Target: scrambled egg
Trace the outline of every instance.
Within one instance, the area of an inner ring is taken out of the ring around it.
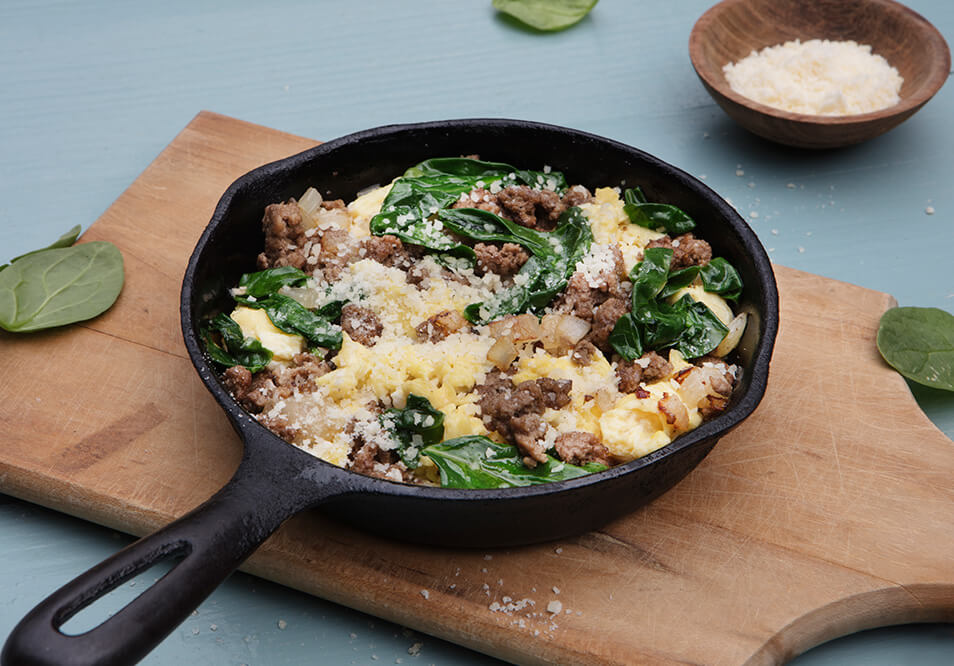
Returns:
[[[317,379],[319,385],[327,390],[327,395],[340,404],[361,404],[375,399],[402,408],[409,394],[425,397],[445,416],[445,438],[488,433],[478,415],[477,395],[472,388],[484,378],[492,365],[485,359],[492,340],[488,337],[469,334],[453,335],[438,343],[422,343],[394,337],[380,340],[371,348],[355,342],[345,332],[342,347],[335,359],[336,369]]]
[[[231,318],[238,323],[244,336],[259,340],[263,346],[273,352],[273,360],[280,361],[291,361],[294,356],[305,350],[305,341],[301,336],[286,333],[275,327],[264,310],[239,306],[231,314]]]
[[[633,267],[641,258],[642,250],[650,241],[660,238],[665,234],[632,223],[624,209],[624,204],[617,189],[606,187],[596,189],[593,196],[593,201],[579,206],[589,220],[595,243],[604,244],[619,243],[627,274]]]
[[[348,212],[351,217],[351,224],[350,233],[356,237],[366,237],[370,235],[369,225],[370,219],[380,211],[385,198],[390,191],[391,184],[375,188],[363,193],[347,206]]]

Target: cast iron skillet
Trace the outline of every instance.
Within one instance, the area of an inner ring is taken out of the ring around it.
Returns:
[[[55,592],[26,616],[10,635],[1,657],[5,664],[122,664],[143,658],[290,516],[317,504],[339,521],[388,537],[451,547],[515,546],[582,533],[647,503],[677,483],[706,456],[717,440],[753,412],[763,396],[778,323],[777,291],[769,259],[752,231],[728,203],[691,176],[637,149],[600,137],[560,127],[510,120],[456,120],[377,128],[344,137],[255,170],[237,180],[223,195],[189,262],[181,293],[181,322],[187,350],[202,379],[244,441],[244,457],[230,482],[197,509],[157,532],[134,543]],[[550,167],[565,172],[568,182],[588,185],[640,185],[650,200],[676,204],[697,221],[697,233],[739,269],[745,285],[739,306],[751,317],[738,353],[745,372],[726,412],[665,447],[639,460],[582,478],[524,488],[492,490],[458,490],[410,486],[356,474],[321,461],[278,438],[241,409],[219,382],[217,369],[203,353],[199,332],[200,322],[232,305],[227,292],[243,272],[254,270],[254,259],[263,245],[262,212],[266,204],[299,196],[311,184],[327,198],[351,200],[360,189],[388,182],[411,165],[430,157],[469,154],[528,168]],[[181,559],[166,575],[103,624],[79,636],[67,636],[58,629],[74,614],[129,579],[167,557]]]

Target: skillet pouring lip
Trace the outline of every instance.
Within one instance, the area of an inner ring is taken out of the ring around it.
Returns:
[[[744,288],[756,296],[749,305],[758,316],[759,330],[748,361],[744,364],[745,386],[738,395],[734,394],[729,408],[717,417],[676,438],[673,442],[641,458],[592,474],[568,480],[514,488],[486,489],[455,489],[412,485],[366,476],[338,467],[300,450],[302,465],[314,465],[317,473],[343,473],[350,476],[353,492],[368,492],[396,497],[459,502],[485,502],[489,500],[539,497],[579,490],[621,479],[686,450],[709,442],[709,446],[752,414],[763,397],[767,384],[769,364],[778,328],[778,294],[771,263],[758,238],[733,207],[702,182],[683,171],[639,149],[597,135],[554,125],[521,120],[477,118],[381,126],[350,134],[256,168],[235,180],[222,195],[211,219],[197,243],[186,268],[181,295],[180,310],[185,346],[200,378],[246,441],[252,433],[287,447],[298,448],[269,431],[243,410],[217,379],[219,372],[202,349],[198,310],[204,297],[197,293],[199,270],[218,250],[238,197],[267,194],[269,185],[313,163],[331,160],[337,153],[361,144],[391,148],[429,136],[442,138],[462,132],[471,135],[529,132],[588,145],[592,144],[630,157],[633,162],[658,173],[661,179],[673,181],[709,207],[706,213],[720,218],[719,228],[724,224],[750,265],[749,273],[758,277],[755,285],[748,279]],[[323,170],[316,169],[310,183],[322,189]],[[530,153],[525,161],[539,161]],[[701,237],[712,241],[709,231]]]

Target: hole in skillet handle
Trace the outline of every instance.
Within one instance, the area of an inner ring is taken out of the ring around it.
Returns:
[[[86,597],[77,597],[74,604],[63,608],[54,620],[54,625],[66,636],[78,636],[94,629],[146,591],[182,561],[192,548],[186,543],[172,543],[158,547],[153,553],[142,560],[140,568],[121,573],[112,580],[104,580],[102,590],[90,590]],[[151,584],[148,580],[148,576],[155,577]],[[128,582],[129,588],[124,590]]]

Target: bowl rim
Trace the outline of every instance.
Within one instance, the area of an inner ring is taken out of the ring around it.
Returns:
[[[716,16],[734,6],[748,4],[753,0],[721,0],[702,14],[694,24],[689,36],[689,54],[691,63],[696,73],[709,89],[737,105],[756,113],[783,121],[798,123],[808,126],[824,126],[857,125],[913,113],[937,94],[949,77],[951,66],[950,48],[940,31],[929,21],[917,12],[895,0],[862,0],[869,3],[890,7],[907,16],[915,23],[920,24],[925,34],[944,54],[943,66],[932,63],[931,73],[926,83],[920,87],[916,94],[901,98],[900,102],[890,107],[860,114],[826,116],[791,112],[764,104],[734,91],[724,77],[717,74],[725,64],[717,65],[702,57],[704,35]]]
[[[779,327],[779,309],[777,285],[767,252],[755,233],[736,210],[720,195],[692,175],[642,150],[615,140],[580,130],[540,122],[499,118],[466,118],[379,126],[338,137],[301,152],[256,168],[239,177],[223,193],[208,224],[197,241],[185,270],[180,297],[180,322],[187,352],[198,376],[239,431],[246,449],[251,436],[273,440],[294,449],[331,474],[346,473],[358,492],[384,492],[392,496],[450,501],[475,501],[517,499],[574,491],[603,482],[611,483],[691,447],[701,446],[726,434],[750,416],[761,402],[767,387],[770,363]],[[747,389],[730,409],[647,455],[602,471],[571,479],[527,486],[487,489],[463,489],[421,486],[363,475],[325,461],[280,438],[246,412],[224,388],[217,377],[221,374],[202,348],[195,310],[194,287],[199,266],[235,199],[258,187],[261,182],[296,166],[355,143],[402,135],[412,136],[423,131],[445,132],[475,128],[485,131],[523,129],[557,133],[616,147],[646,161],[670,178],[679,179],[681,187],[689,187],[709,202],[738,234],[759,278],[761,300],[752,302],[760,316],[762,331],[752,355],[752,362],[742,370],[751,376]]]

